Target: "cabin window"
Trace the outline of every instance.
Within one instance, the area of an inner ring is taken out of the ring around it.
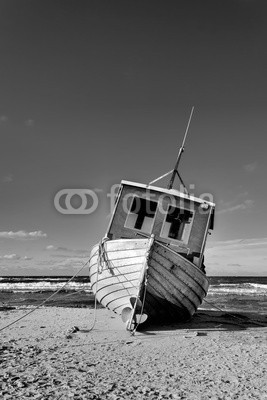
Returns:
[[[125,227],[127,228],[139,230],[145,233],[151,233],[155,217],[157,206],[157,202],[135,196],[132,201],[128,215],[125,223]]]
[[[182,241],[185,243],[188,243],[190,233],[192,225],[193,217],[194,214],[193,211],[177,208],[179,207],[169,206],[168,208],[168,212],[165,219],[162,229],[161,233],[161,237],[171,239]]]

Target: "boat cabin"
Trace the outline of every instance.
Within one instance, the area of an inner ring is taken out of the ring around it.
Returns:
[[[114,211],[108,229],[107,236],[111,239],[145,237],[154,234],[156,240],[188,258],[197,265],[199,265],[204,250],[207,234],[213,227],[215,204],[211,202],[180,192],[174,189],[167,189],[141,184],[126,181],[122,181],[120,189],[118,194]]]

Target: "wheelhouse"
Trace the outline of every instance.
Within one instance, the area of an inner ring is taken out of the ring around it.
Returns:
[[[198,266],[201,266],[203,253],[207,235],[209,230],[213,229],[213,225],[215,204],[209,201],[191,196],[173,189],[167,189],[125,181],[122,180],[115,207],[108,229],[107,236],[111,239],[144,237],[153,234],[155,235],[155,239],[192,261]]]

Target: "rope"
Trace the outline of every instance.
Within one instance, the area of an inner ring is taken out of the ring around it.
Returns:
[[[145,282],[144,293],[142,301],[142,305],[139,321],[136,325],[132,332],[131,333],[132,336],[134,336],[136,332],[138,327],[140,324],[144,309],[145,299],[146,299],[147,283],[147,277],[146,275]]]
[[[244,324],[244,319],[241,318],[229,312],[224,310],[219,307],[214,305],[214,303],[211,303],[209,302],[205,299],[203,299],[203,301],[212,306],[220,311],[225,313],[231,316],[232,317],[237,319],[243,322]],[[250,318],[247,319],[256,325],[263,326],[261,327],[266,327],[266,324],[263,324]]]
[[[148,249],[146,253],[146,261],[145,270],[143,274],[143,276],[140,282],[140,284],[141,286],[143,281],[144,283],[144,292],[142,302],[141,314],[140,315],[139,321],[135,326],[131,333],[133,336],[141,322],[141,320],[143,313],[145,301],[147,285],[148,275],[148,266],[149,260],[151,256],[151,252],[153,244],[155,240],[155,237],[153,233],[150,237],[149,241],[149,245]],[[135,304],[133,308],[133,316],[134,316],[136,310],[137,300],[137,299],[140,295],[140,289],[137,297],[136,298]],[[131,324],[133,319],[133,318],[132,316],[131,320]]]
[[[100,242],[99,249],[99,262],[100,260],[101,270],[100,272],[101,274],[104,268],[103,265],[103,260],[107,266],[111,274],[114,275],[114,270],[117,270],[118,274],[117,277],[118,281],[122,284],[123,288],[128,292],[129,296],[131,296],[131,294],[128,288],[124,285],[126,283],[118,278],[122,277],[126,280],[125,281],[132,285],[133,289],[134,288],[136,287],[133,282],[128,279],[125,274],[122,273],[119,269],[119,268],[114,265],[111,260],[108,259],[108,255],[107,255],[105,247],[105,242],[110,239],[106,238],[105,238]]]
[[[101,269],[100,270],[99,272],[99,266],[98,268],[98,272],[102,273],[104,269],[105,265],[106,264],[111,273],[113,272],[111,267],[110,266],[109,261],[106,255],[105,248],[105,244],[109,239],[108,237],[104,237],[99,244],[99,265]]]
[[[62,298],[63,298],[75,295],[85,291],[85,289],[79,289],[81,290],[76,290],[72,293],[69,293],[62,296]],[[6,302],[1,302],[3,305],[8,304],[17,304],[20,302],[16,300],[12,300],[14,301],[8,301],[8,303]],[[51,301],[56,301],[55,299]],[[34,293],[33,291],[32,293]],[[23,299],[22,301],[24,301]]]
[[[98,276],[99,272],[97,267],[96,283],[96,292],[94,302],[94,310],[93,321],[91,327],[89,327],[88,332],[92,331],[94,328],[96,324],[97,320],[97,296],[96,298],[97,290],[98,280]],[[95,253],[94,254],[95,256]]]
[[[167,176],[174,171],[172,170],[169,171],[163,175],[157,178],[150,182],[149,181],[149,185],[150,185],[156,182],[161,179],[162,179]]]
[[[75,292],[66,294],[61,297],[61,298],[65,299],[64,298],[76,295],[80,293],[85,291],[85,289],[81,289],[76,291]],[[13,304],[18,305],[19,303],[19,302],[15,300],[13,301],[8,301],[7,305]],[[5,307],[6,302],[1,302],[3,307]],[[56,301],[56,299],[53,299],[52,302]],[[16,309],[18,310],[17,306]],[[61,287],[60,291],[62,289]]]
[[[85,291],[85,289],[81,289],[77,291],[74,291],[76,292],[66,294],[63,296],[61,297],[63,298],[71,296],[73,296],[80,293]],[[55,301],[57,300],[52,300]]]
[[[95,254],[94,255],[90,257],[76,273],[60,288],[46,299],[44,301],[34,308],[27,313],[2,328],[0,328],[0,332],[11,326],[21,320],[35,311],[41,307],[48,301],[51,299],[57,294],[66,286],[68,285],[68,283],[72,281],[85,267],[89,262],[91,259]],[[96,307],[96,303],[95,301],[95,305]]]

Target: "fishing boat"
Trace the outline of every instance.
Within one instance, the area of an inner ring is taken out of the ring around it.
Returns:
[[[142,324],[164,321],[178,322],[190,319],[202,302],[208,291],[209,283],[205,273],[204,260],[204,250],[208,234],[213,228],[215,206],[213,202],[189,194],[179,173],[178,168],[191,118],[193,113],[192,109],[183,141],[178,154],[174,169],[148,184],[143,184],[122,180],[117,196],[115,205],[106,234],[100,242],[94,246],[91,253],[89,273],[93,292],[99,302],[105,307],[120,315],[122,320],[126,325],[126,329],[133,332]],[[167,188],[158,187],[153,184],[170,173],[171,178]],[[180,180],[182,189],[178,190],[173,188],[174,180],[177,175]]]

